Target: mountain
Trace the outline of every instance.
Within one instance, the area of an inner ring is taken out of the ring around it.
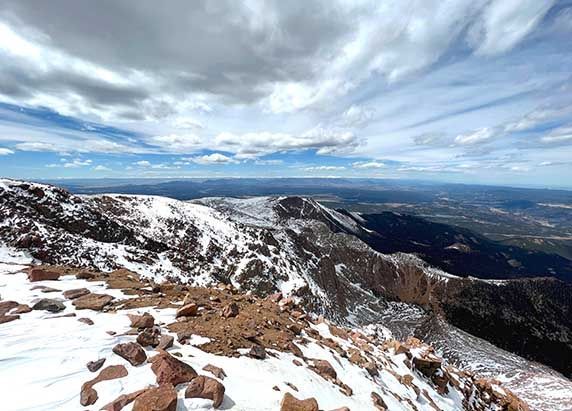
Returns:
[[[435,347],[454,362],[485,375],[502,376],[513,390],[532,405],[553,404],[553,409],[561,409],[572,396],[572,383],[554,371],[514,355],[510,351],[546,364],[570,376],[572,326],[570,312],[572,291],[570,285],[555,279],[484,280],[458,277],[434,267],[415,255],[404,253],[382,254],[369,244],[366,237],[374,233],[362,216],[329,209],[312,200],[299,197],[262,197],[245,199],[209,198],[188,202],[153,196],[115,195],[77,196],[56,187],[2,179],[0,186],[0,237],[6,245],[27,251],[38,261],[104,271],[126,268],[146,278],[196,286],[210,286],[223,282],[262,297],[279,292],[297,299],[308,312],[323,316],[338,325],[353,327],[384,324],[398,340],[415,335],[434,342]],[[481,337],[495,344],[485,345]],[[485,356],[496,360],[483,362]]]

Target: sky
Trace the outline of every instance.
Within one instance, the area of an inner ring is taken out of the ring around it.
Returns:
[[[572,188],[572,0],[412,0],[200,1],[174,0],[160,4],[152,0],[53,0],[46,2],[27,0],[0,0],[0,176],[27,179],[82,178],[283,177],[342,177],[401,178],[470,183]]]

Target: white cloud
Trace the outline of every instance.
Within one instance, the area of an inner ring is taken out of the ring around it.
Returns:
[[[0,146],[0,155],[5,155],[14,154],[14,151],[6,148],[1,148]]]
[[[361,169],[377,169],[385,167],[385,164],[381,162],[375,161],[370,161],[368,162],[356,162],[352,163],[352,167],[354,168]]]
[[[556,129],[552,131],[547,135],[540,138],[540,142],[547,144],[565,144],[572,141],[572,127],[568,126],[569,127],[563,127]]]
[[[364,107],[356,105],[351,105],[342,115],[342,124],[349,127],[362,127],[366,125],[373,120],[375,114],[375,110],[371,108]]]
[[[58,148],[54,145],[49,143],[41,142],[25,142],[23,143],[19,143],[14,146],[19,150],[26,151],[59,151]]]
[[[238,161],[232,158],[220,153],[211,153],[213,154],[205,155],[201,156],[191,157],[186,160],[188,160],[201,165],[218,165],[231,164],[238,163]]]
[[[71,161],[67,161],[63,163],[63,167],[66,168],[77,168],[91,165],[92,164],[92,160],[87,159],[85,160],[81,160],[83,159],[76,158]]]
[[[335,171],[344,170],[347,168],[343,166],[311,166],[313,167],[308,167],[304,168],[304,171]]]
[[[94,171],[113,171],[110,168],[102,165],[98,165],[93,168]]]
[[[151,163],[149,161],[145,160],[141,160],[139,161],[133,163],[133,164],[140,167],[150,167],[151,165]]]
[[[172,152],[185,153],[194,151],[201,145],[201,139],[197,136],[193,134],[168,134],[170,135],[155,136],[149,139],[149,143],[159,146],[163,151]]]
[[[456,136],[454,140],[455,144],[460,145],[474,145],[489,141],[491,139],[496,135],[496,129],[486,127],[467,133]]]

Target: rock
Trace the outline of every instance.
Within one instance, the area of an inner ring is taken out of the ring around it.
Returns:
[[[59,280],[60,274],[54,271],[47,269],[36,267],[30,267],[28,270],[28,279],[30,282],[43,281],[51,280],[52,281]]]
[[[387,411],[388,409],[382,397],[378,394],[372,391],[371,395],[372,401],[375,408],[380,411]]]
[[[318,403],[315,398],[311,398],[303,400],[299,400],[289,393],[285,393],[285,394],[281,401],[280,406],[280,411],[319,411]]]
[[[96,277],[95,274],[88,271],[80,271],[80,272],[76,274],[76,278],[82,280],[88,280],[93,279]]]
[[[148,389],[136,397],[132,410],[135,411],[176,411],[177,407],[177,393],[173,385],[168,384]]]
[[[15,301],[1,301],[0,304],[0,315],[3,315],[7,313],[13,309],[17,307],[20,304]]]
[[[128,314],[128,316],[131,322],[131,327],[134,328],[150,328],[154,326],[155,322],[154,317],[148,313],[144,313],[143,315]]]
[[[147,357],[145,352],[142,347],[138,344],[134,342],[125,343],[119,344],[114,347],[112,351],[116,354],[128,361],[131,365],[136,366],[141,364],[146,361]]]
[[[84,323],[88,325],[92,325],[94,324],[93,320],[90,319],[85,317],[81,317],[83,318],[79,318],[78,321]]]
[[[44,310],[55,313],[65,310],[65,306],[61,300],[55,299],[50,299],[44,298],[36,302],[32,307],[33,310]]]
[[[158,327],[153,327],[151,328],[146,328],[138,335],[136,340],[141,346],[145,347],[149,346],[153,347],[157,347],[159,345],[161,336],[161,329]]]
[[[294,343],[290,341],[286,347],[286,349],[289,351],[294,355],[297,357],[302,358],[304,357],[303,353],[299,347]]]
[[[147,390],[143,389],[127,394],[121,395],[111,402],[102,407],[100,411],[121,411],[124,407],[132,402],[139,396]]]
[[[441,368],[442,360],[434,356],[430,355],[427,355],[423,357],[413,357],[413,364],[421,373],[427,377],[431,377],[435,372]]]
[[[72,303],[77,309],[90,309],[100,311],[108,304],[113,300],[112,296],[105,294],[99,294],[91,293],[75,299]]]
[[[78,289],[74,289],[68,290],[63,292],[63,296],[68,299],[72,300],[88,294],[91,292],[86,288],[80,288]]]
[[[32,311],[32,308],[26,304],[19,304],[16,308],[11,311],[11,314],[20,314],[27,313]]]
[[[268,296],[268,299],[273,302],[276,303],[278,303],[283,297],[282,293],[281,292],[277,292],[277,293],[272,294]]]
[[[340,407],[342,408],[337,408],[330,411],[351,411],[350,408],[346,407]]]
[[[21,317],[18,315],[0,315],[0,324],[1,324],[13,321],[18,319]]]
[[[176,318],[180,317],[189,316],[196,316],[197,314],[198,308],[197,304],[191,303],[185,305],[179,309],[178,309],[176,314]]]
[[[221,312],[221,315],[226,318],[235,317],[239,314],[239,308],[237,304],[233,302],[225,306]]]
[[[86,406],[94,404],[97,401],[98,397],[97,391],[92,387],[99,382],[109,380],[116,379],[124,377],[128,375],[128,371],[124,366],[120,365],[114,365],[104,368],[98,375],[98,376],[91,380],[86,382],[82,385],[80,396],[80,401],[81,405]]]
[[[264,347],[257,345],[253,345],[248,353],[249,357],[262,360],[266,358],[266,351]]]
[[[334,368],[329,362],[325,360],[321,360],[313,359],[311,362],[311,369],[324,378],[329,379],[336,380],[337,374]]]
[[[224,398],[225,386],[214,378],[201,375],[193,379],[188,386],[185,392],[185,398],[201,398],[213,400],[213,407],[217,408],[221,405]]]
[[[372,361],[368,362],[364,365],[364,369],[367,371],[370,376],[375,377],[379,375],[379,372],[377,367]]]
[[[156,348],[160,350],[167,350],[167,349],[172,347],[174,342],[174,337],[170,335],[165,334],[160,337],[160,338],[158,346]]]
[[[215,376],[216,377],[222,380],[226,377],[226,373],[225,372],[222,368],[215,366],[211,364],[208,364],[202,368],[205,371],[209,372]]]
[[[95,372],[100,369],[106,360],[105,358],[101,358],[101,359],[95,361],[91,361],[86,364],[87,367],[90,372]]]
[[[189,365],[177,359],[166,352],[162,352],[150,360],[152,362],[151,369],[155,373],[157,384],[161,385],[166,384],[172,384],[176,386],[178,384],[190,381],[198,375],[194,369]]]

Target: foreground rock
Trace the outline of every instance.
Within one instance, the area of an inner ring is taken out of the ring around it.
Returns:
[[[201,398],[213,400],[213,407],[217,408],[221,405],[224,398],[225,386],[213,378],[205,376],[198,376],[191,381],[185,392],[185,398]]]
[[[115,298],[111,296],[106,294],[99,294],[91,293],[75,299],[72,303],[78,310],[83,309],[90,309],[100,311]]]
[[[101,368],[106,360],[105,358],[101,358],[101,359],[94,361],[89,361],[86,365],[86,366],[90,372],[95,372]]]
[[[121,395],[113,401],[109,403],[102,407],[101,411],[120,411],[126,406],[132,402],[138,397],[142,394],[148,390],[143,389],[127,394]]]
[[[176,318],[190,316],[195,316],[197,315],[198,307],[196,304],[192,303],[185,305],[178,310],[176,314]]]
[[[177,405],[177,393],[173,385],[167,384],[154,388],[148,389],[144,392],[136,397],[132,411],[176,411]]]
[[[205,371],[209,372],[215,376],[216,377],[222,380],[227,376],[225,372],[222,368],[215,366],[211,364],[208,364],[202,368]]]
[[[32,310],[44,310],[55,313],[65,310],[65,306],[61,300],[55,299],[49,299],[45,298],[38,301],[32,306]]]
[[[319,407],[317,401],[313,398],[303,400],[299,400],[289,393],[286,393],[282,399],[280,406],[280,411],[319,411]]]
[[[86,288],[81,288],[77,289],[73,289],[69,290],[63,292],[63,296],[68,299],[72,300],[81,297],[85,295],[90,294],[90,291]]]
[[[193,380],[198,375],[194,369],[189,365],[177,359],[166,352],[163,352],[150,359],[152,363],[151,370],[155,373],[157,384],[161,385],[166,384],[170,384],[175,385]]]
[[[30,267],[28,270],[28,278],[30,282],[43,281],[51,280],[52,281],[58,280],[60,276],[59,272],[52,271],[48,269],[37,267]]]
[[[134,342],[125,343],[119,344],[114,347],[112,351],[116,354],[128,361],[132,366],[137,366],[141,364],[146,361],[147,357],[145,352],[142,347],[138,344]]]
[[[99,382],[109,380],[116,379],[124,377],[128,375],[128,371],[124,366],[120,365],[113,365],[105,368],[99,373],[97,377],[83,384],[81,389],[80,400],[81,405],[86,406],[94,404],[97,401],[98,397],[97,391],[92,387]]]
[[[131,327],[140,329],[141,328],[150,328],[154,326],[155,322],[154,317],[148,313],[141,315],[127,314],[131,322]]]

